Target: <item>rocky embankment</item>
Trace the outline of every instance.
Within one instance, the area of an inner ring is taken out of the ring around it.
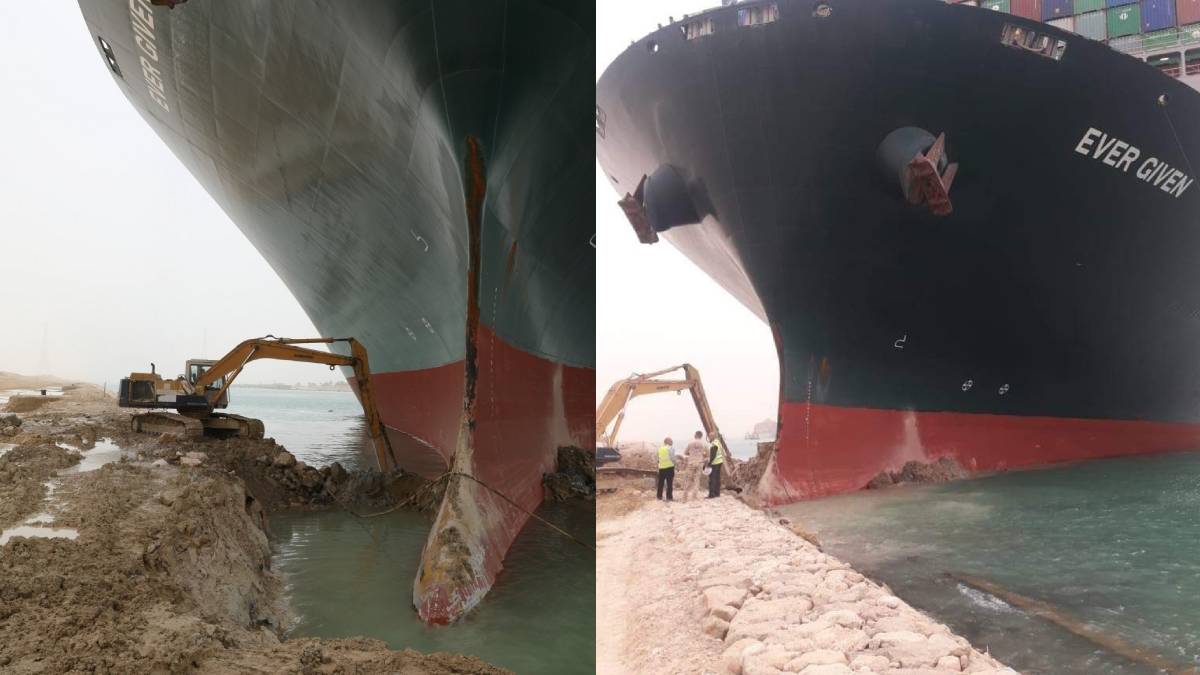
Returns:
[[[670,504],[654,500],[652,494],[626,487],[602,498],[598,506],[598,673],[712,672],[751,675],[798,673],[805,675],[847,675],[857,673],[888,673],[896,675],[989,674],[1014,673],[945,627],[906,604],[886,588],[867,579],[766,515],[731,497]]]
[[[15,397],[8,402],[22,414],[0,417],[0,537],[6,540],[0,547],[0,672],[13,673],[488,673],[506,672],[472,657],[390,650],[383,642],[362,638],[285,640],[281,628],[289,622],[280,579],[273,571],[265,521],[268,512],[289,508],[379,507],[410,498],[426,484],[411,476],[307,467],[272,441],[190,441],[130,434],[127,414],[94,386],[63,386],[63,397]],[[115,453],[111,441],[124,450],[114,462],[95,468],[94,452]]]

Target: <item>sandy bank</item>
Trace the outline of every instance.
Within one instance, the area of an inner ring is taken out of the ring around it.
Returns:
[[[713,673],[836,675],[855,673],[890,673],[896,675],[930,675],[962,672],[999,674],[1013,672],[890,593],[758,511],[733,498],[669,503],[656,501],[641,482],[629,481],[599,498],[597,531],[598,673],[706,672]]]
[[[283,628],[289,621],[280,578],[271,570],[271,553],[265,527],[265,513],[287,505],[310,508],[338,505],[341,494],[360,490],[347,475],[335,480],[315,469],[274,461],[284,451],[272,442],[203,441],[183,443],[170,438],[127,434],[128,416],[94,386],[66,389],[63,397],[22,415],[17,434],[2,440],[17,445],[0,457],[0,530],[32,521],[75,533],[73,539],[14,537],[0,548],[0,673],[504,673],[474,657],[389,650],[382,641],[357,638],[338,640],[283,640]],[[78,472],[81,454],[88,465],[87,448],[107,436],[126,448],[125,458],[90,471]],[[395,501],[385,486],[377,501]]]

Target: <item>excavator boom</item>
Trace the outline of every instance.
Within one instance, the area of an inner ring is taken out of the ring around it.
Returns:
[[[366,348],[354,338],[278,338],[268,336],[243,341],[223,357],[210,365],[193,381],[186,378],[167,384],[184,392],[186,396],[155,397],[150,403],[127,401],[126,391],[133,391],[133,384],[122,383],[122,404],[131,407],[173,407],[185,410],[185,404],[171,404],[175,399],[188,401],[187,408],[192,419],[198,419],[203,426],[219,426],[222,420],[231,420],[236,423],[247,419],[231,415],[213,416],[213,409],[218,402],[223,400],[229,388],[247,364],[254,360],[267,359],[316,363],[333,367],[344,366],[353,368],[356,388],[365,414],[380,471],[388,471],[395,467],[394,456],[375,402],[370,380],[370,371]],[[352,353],[348,356],[300,346],[314,344],[330,344],[345,342]],[[169,421],[181,424],[193,432],[197,426],[176,415]],[[197,415],[194,403],[202,398],[207,404],[207,410]],[[134,374],[129,380],[153,381],[145,374]],[[159,419],[167,419],[159,413]]]
[[[625,415],[625,410],[630,401],[637,396],[659,393],[689,391],[708,439],[717,442],[723,456],[728,460],[728,447],[717,426],[702,385],[698,370],[689,363],[645,374],[636,374],[616,382],[612,385],[597,408],[596,421],[596,437],[598,445],[616,448],[618,432]],[[659,379],[663,375],[682,370],[683,379]]]

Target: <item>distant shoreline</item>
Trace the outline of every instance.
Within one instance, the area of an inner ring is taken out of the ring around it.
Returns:
[[[353,391],[347,383],[317,384],[311,384],[298,386],[294,385],[280,383],[268,384],[251,384],[235,383],[230,387],[234,389],[258,389],[281,390],[306,391],[326,391],[351,393]]]

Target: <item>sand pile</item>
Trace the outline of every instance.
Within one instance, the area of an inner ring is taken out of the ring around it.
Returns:
[[[1013,673],[938,623],[764,515],[733,498],[667,504],[628,487],[602,499],[598,526],[598,672],[705,672],[753,675],[763,674],[848,675],[855,673]],[[661,561],[651,566],[638,562]]]
[[[17,446],[0,457],[0,529],[15,525],[38,511],[45,497],[47,490],[45,483],[53,477],[56,471],[79,463],[80,455],[57,446],[49,441]]]
[[[440,501],[442,486],[426,486],[427,481],[419,476],[397,469],[385,475],[372,469],[349,471],[337,462],[319,469],[305,464],[272,439],[181,439],[168,435],[159,436],[135,435],[126,441],[128,447],[150,461],[160,460],[171,465],[194,465],[223,470],[236,475],[245,481],[248,491],[269,511],[288,509],[316,510],[342,507],[359,513],[383,509],[414,496],[413,507],[431,511]]]

